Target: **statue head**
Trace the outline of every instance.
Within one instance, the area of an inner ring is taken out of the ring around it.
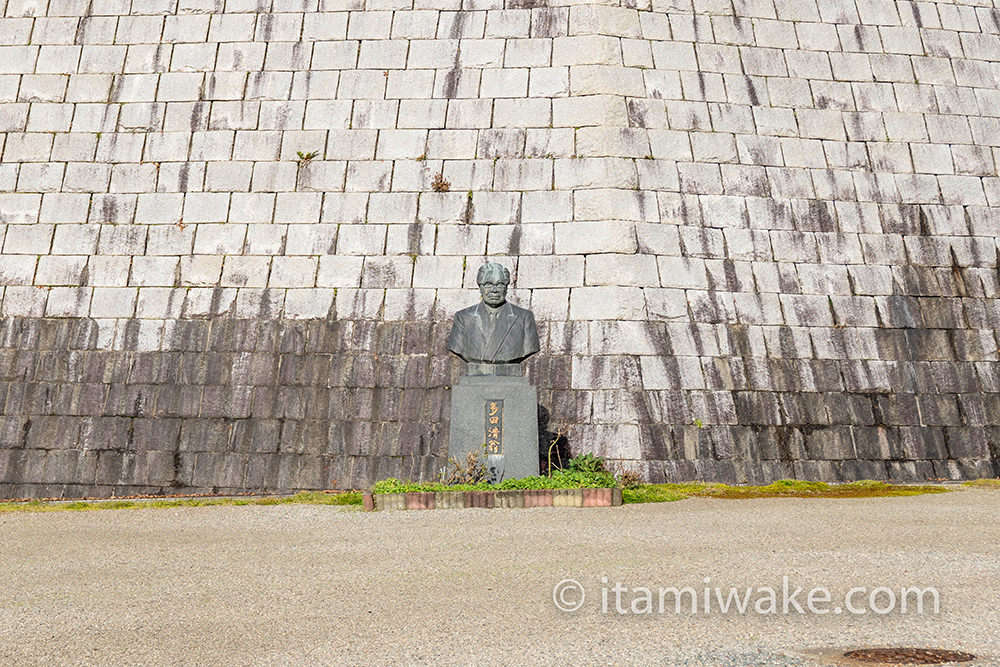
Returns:
[[[503,265],[493,262],[487,262],[482,265],[477,274],[477,282],[484,303],[493,308],[498,308],[506,302],[506,295],[510,280],[510,273]]]

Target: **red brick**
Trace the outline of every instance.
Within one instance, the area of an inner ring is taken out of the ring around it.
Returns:
[[[595,507],[610,506],[611,502],[611,489],[584,488],[583,491],[583,507]]]
[[[409,510],[421,509],[421,497],[420,499],[421,494],[418,492],[408,492],[404,495],[406,496],[406,509]]]
[[[553,499],[552,490],[525,490],[525,507],[550,507],[553,503]]]

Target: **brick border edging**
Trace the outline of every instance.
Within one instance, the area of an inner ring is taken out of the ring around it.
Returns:
[[[481,508],[486,509],[501,508],[564,507],[605,507],[622,505],[622,493],[620,488],[585,488],[581,489],[563,489],[436,492],[422,492],[363,494],[364,511],[389,510],[413,510],[467,508]]]

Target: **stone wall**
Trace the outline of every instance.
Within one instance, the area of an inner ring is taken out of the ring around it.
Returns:
[[[997,353],[1000,204],[1000,11],[995,2],[856,0],[673,0],[606,2],[523,0],[74,0],[0,0],[0,496],[72,496],[109,493],[358,487],[387,475],[429,478],[445,461],[449,387],[462,369],[444,350],[449,317],[475,300],[475,272],[484,257],[505,263],[515,278],[512,300],[536,312],[543,351],[529,366],[549,435],[563,432],[572,451],[595,451],[641,471],[650,479],[914,479],[995,476],[1000,470],[1000,364]]]

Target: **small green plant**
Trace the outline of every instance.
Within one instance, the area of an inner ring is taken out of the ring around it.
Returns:
[[[305,165],[316,157],[320,153],[317,151],[305,152],[301,151],[297,151],[298,161],[300,166]]]
[[[610,470],[613,475],[622,489],[633,489],[637,488],[643,484],[644,480],[642,475],[634,469],[626,468],[622,461],[615,461]]]
[[[443,172],[439,172],[434,177],[431,184],[432,190],[436,192],[449,192],[451,186],[450,182],[444,179]]]
[[[701,419],[696,418],[694,421],[694,425],[699,429],[705,428],[704,427],[704,425]]]
[[[572,458],[568,461],[567,465],[569,471],[590,474],[590,473],[607,472],[605,466],[605,461],[603,457],[598,457],[591,453],[585,453]]]
[[[624,489],[636,489],[642,484],[643,480],[642,476],[637,471],[624,469],[615,474],[620,486]]]

